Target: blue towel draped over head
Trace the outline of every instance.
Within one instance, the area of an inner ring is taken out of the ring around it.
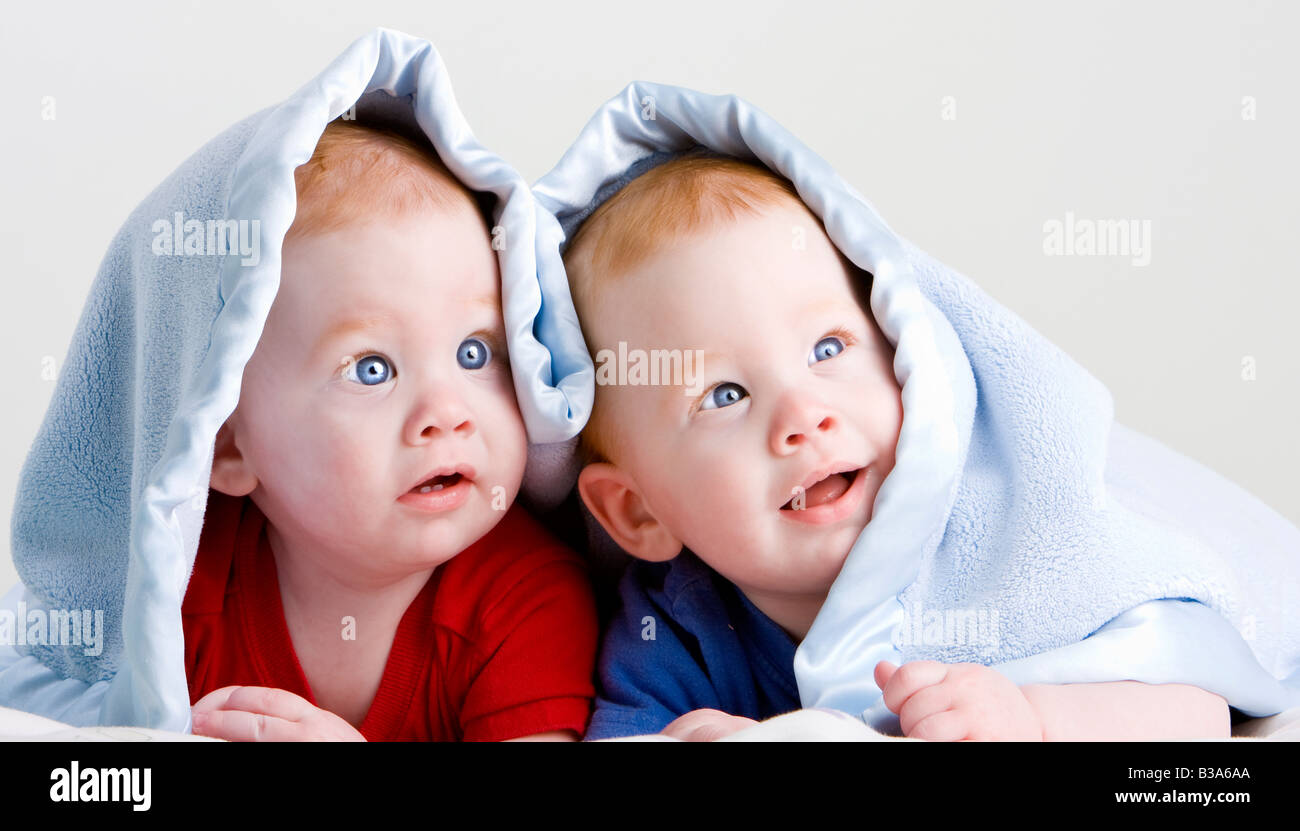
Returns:
[[[1019,684],[1124,681],[1197,684],[1250,715],[1267,715],[1300,703],[1300,530],[1258,500],[1206,468],[1115,422],[1111,396],[1103,384],[969,279],[924,254],[889,228],[867,200],[787,130],[743,99],[640,82],[631,84],[597,111],[553,170],[534,185],[534,192],[570,236],[593,210],[629,181],[656,164],[699,146],[764,165],[791,180],[803,200],[822,220],[830,239],[853,263],[873,275],[870,311],[896,350],[894,370],[902,389],[904,415],[894,468],[878,491],[873,517],[859,537],[794,661],[802,702],[857,713],[881,729],[897,729],[896,719],[883,707],[872,673],[877,662],[925,659],[994,665]]]
[[[296,213],[295,168],[309,159],[326,124],[354,108],[355,119],[426,136],[446,166],[465,186],[492,197],[510,361],[519,404],[531,444],[523,493],[544,506],[565,495],[551,486],[572,477],[570,449],[591,408],[593,373],[554,246],[539,243],[560,235],[553,216],[539,209],[522,176],[477,141],[459,110],[443,62],[429,42],[380,28],[357,40],[325,70],[283,102],[236,124],[203,147],[149,195],[125,223],[100,266],[48,410],[22,471],[13,515],[12,552],[22,583],[0,607],[36,616],[59,610],[99,610],[103,618],[103,649],[29,642],[0,647],[0,704],[77,724],[134,725],[182,731],[191,727],[180,610],[200,537],[217,431],[237,405],[243,370],[257,344],[279,284],[281,243]],[[194,227],[206,228],[209,220],[229,220],[244,248],[222,256],[181,256]]]

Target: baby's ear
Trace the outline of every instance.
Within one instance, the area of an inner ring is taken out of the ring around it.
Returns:
[[[232,496],[245,496],[257,488],[258,481],[236,443],[237,420],[233,414],[219,429],[214,448],[214,455],[210,483],[210,487],[222,493]]]
[[[580,495],[587,507],[614,541],[627,553],[640,559],[655,562],[666,561],[678,555],[682,549],[682,543],[660,522],[651,514],[634,482],[624,471],[612,464],[601,462],[587,465],[579,474],[578,487]]]

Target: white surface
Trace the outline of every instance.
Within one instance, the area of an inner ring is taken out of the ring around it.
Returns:
[[[81,741],[94,742],[121,741],[219,741],[206,737],[131,727],[83,727],[79,728],[13,709],[0,707],[0,741]]]
[[[886,736],[872,730],[857,720],[839,713],[820,710],[799,710],[769,720],[729,736],[725,741],[917,741],[910,739]],[[0,707],[0,740],[84,741],[215,740],[189,735],[122,727],[73,728],[38,716]],[[1233,738],[1260,740],[1300,741],[1300,710],[1293,710],[1270,718],[1254,720],[1238,725]],[[642,736],[607,741],[675,741],[662,736]]]

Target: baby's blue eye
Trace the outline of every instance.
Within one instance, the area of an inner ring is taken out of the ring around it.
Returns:
[[[390,364],[383,358],[377,355],[367,355],[349,366],[345,376],[364,385],[379,385],[389,380],[394,374]]]
[[[841,339],[837,337],[831,336],[822,339],[815,346],[809,358],[809,365],[834,357],[841,353],[845,347]]]
[[[466,369],[473,370],[480,369],[488,363],[491,358],[491,349],[480,339],[471,337],[464,340],[457,349],[457,360],[460,366]]]
[[[748,397],[748,392],[738,384],[726,382],[717,386],[706,395],[699,409],[710,409],[726,407],[736,403]]]

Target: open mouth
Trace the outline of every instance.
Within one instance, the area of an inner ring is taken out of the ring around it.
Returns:
[[[459,464],[454,467],[448,466],[435,469],[439,471],[420,482],[397,498],[400,503],[422,512],[436,514],[444,513],[455,509],[466,503],[472,491],[476,472],[472,466]]]
[[[862,468],[829,474],[800,492],[796,492],[780,509],[784,511],[796,511],[810,509],[835,502],[851,489],[858,476],[862,474]]]
[[[452,473],[452,474],[436,476],[412,488],[410,492],[415,493],[429,493],[442,490],[453,486],[460,483],[464,477],[459,473]]]

